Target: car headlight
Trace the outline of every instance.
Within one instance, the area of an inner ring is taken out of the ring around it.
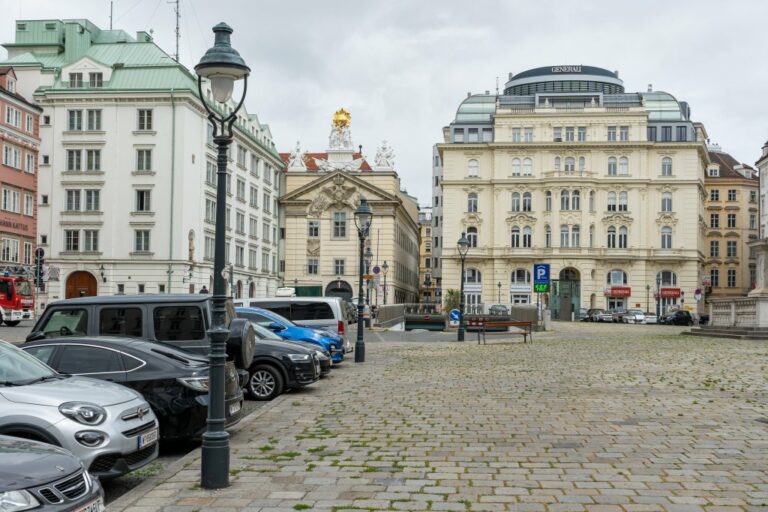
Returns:
[[[326,359],[330,356],[323,351],[317,350],[315,352],[318,357],[319,358],[324,359]]]
[[[196,391],[208,391],[209,387],[209,379],[208,375],[203,377],[189,377],[177,378],[176,380],[184,386]]]
[[[67,402],[59,406],[59,411],[65,416],[79,423],[87,425],[98,425],[104,422],[107,415],[106,411],[98,405],[86,402]]]
[[[310,360],[310,355],[306,354],[288,354],[288,358],[292,361],[301,361],[305,362]]]
[[[41,505],[39,502],[32,494],[25,490],[14,490],[0,493],[0,509],[4,512],[19,512],[35,508]]]

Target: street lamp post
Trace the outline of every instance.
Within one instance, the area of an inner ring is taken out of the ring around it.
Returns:
[[[384,297],[383,304],[386,305],[387,303],[387,275],[389,267],[389,266],[386,260],[384,260],[382,267],[382,272],[384,279]]]
[[[233,125],[237,118],[237,113],[244,101],[247,89],[247,78],[251,70],[230,43],[230,37],[233,29],[224,23],[220,23],[212,28],[215,35],[214,47],[209,48],[195,68],[198,78],[199,96],[213,128],[213,140],[217,147],[217,192],[212,311],[212,324],[208,332],[210,340],[209,371],[209,401],[206,432],[202,436],[201,486],[206,489],[223,488],[229,486],[229,435],[225,429],[224,383],[225,379],[226,346],[229,330],[225,323],[226,307],[225,283],[223,273],[225,263],[227,150],[233,139]],[[242,97],[236,107],[227,114],[226,109],[209,105],[203,92],[203,79],[209,80],[213,98],[218,104],[227,103],[231,98],[235,81],[244,80]]]
[[[457,243],[457,246],[461,261],[460,293],[459,314],[459,319],[458,336],[457,341],[464,341],[465,334],[464,329],[463,315],[464,307],[464,283],[465,277],[464,272],[465,259],[470,243],[463,231],[461,237]]]
[[[651,286],[648,284],[646,284],[646,311],[649,311],[649,293]]]
[[[502,284],[500,281],[497,283],[498,293],[498,299],[497,303],[500,304],[501,304],[501,290]]]
[[[355,346],[355,363],[365,362],[364,325],[364,319],[363,274],[365,269],[364,252],[364,247],[365,241],[369,233],[373,214],[366,198],[361,197],[359,206],[354,213],[355,224],[357,228],[359,237],[359,278],[358,301],[358,321],[357,338]]]
[[[660,318],[661,314],[661,296],[660,292],[661,280],[661,276],[657,274],[656,281],[657,305],[656,309],[657,319]]]

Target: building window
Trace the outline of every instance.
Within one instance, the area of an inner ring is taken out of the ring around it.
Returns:
[[[728,201],[736,201],[736,192],[738,192],[734,189],[729,189],[728,192]]]
[[[711,240],[710,243],[710,257],[717,258],[720,256],[720,245],[719,241],[715,240]]]
[[[568,142],[573,142],[575,139],[575,134],[574,127],[566,127],[565,130],[565,140]]]
[[[100,211],[100,190],[94,189],[85,190],[85,211]]]
[[[737,255],[737,241],[729,240],[727,241],[726,250],[727,248],[726,256],[730,258],[735,258]]]
[[[628,229],[623,226],[618,229],[619,234],[618,239],[618,247],[624,249],[628,247]]]
[[[26,164],[25,171],[31,174],[35,174],[35,167],[36,161],[35,154],[31,153],[27,153],[26,156]]]
[[[628,212],[628,193],[624,191],[618,194],[618,211]]]
[[[678,126],[677,129],[677,140],[680,141],[686,141],[687,139],[687,133],[688,131],[686,126]]]
[[[211,162],[206,162],[206,182],[207,184],[215,186],[217,182],[217,169],[215,164]]]
[[[727,227],[730,228],[736,228],[737,217],[735,213],[730,213],[728,214],[727,215]]]
[[[476,248],[478,243],[478,229],[475,227],[469,227],[467,230],[466,235],[469,242],[469,247]]]
[[[575,210],[576,211],[580,210],[580,191],[578,190],[574,190],[573,192],[572,190],[571,205],[571,210]]]
[[[29,216],[33,216],[34,212],[34,197],[30,194],[24,194],[24,215]]]
[[[212,146],[213,144],[213,139],[214,127],[209,122],[206,126],[207,131],[206,132],[206,142],[207,144]]]
[[[728,269],[727,272],[727,287],[732,288],[736,287],[736,269]]]
[[[316,220],[309,220],[308,223],[308,238],[319,238],[320,234],[320,221]]]
[[[333,238],[346,238],[346,212],[334,212],[333,217]]]
[[[562,142],[562,128],[560,127],[554,127],[553,130],[553,141],[556,142]]]
[[[672,249],[672,227],[663,227],[661,230],[661,249]]]
[[[617,132],[616,130],[616,126],[608,126],[607,129],[607,140],[610,141],[616,141],[616,136]]]
[[[672,127],[668,126],[663,126],[661,132],[661,141],[664,142],[668,142],[672,141]]]
[[[151,131],[153,128],[153,109],[138,109],[138,116],[137,131]]]
[[[593,212],[595,211],[595,193],[592,189],[589,193],[589,210]]]
[[[672,159],[668,157],[664,157],[662,160],[661,172],[662,176],[671,176],[672,174]]]
[[[614,192],[609,192],[607,195],[607,211],[617,211],[617,194]]]
[[[545,193],[545,211],[551,211],[552,207],[552,192],[548,190]]]
[[[520,176],[521,174],[521,163],[520,159],[516,158],[513,158],[512,163],[512,176]]]
[[[530,192],[524,192],[522,198],[523,196],[522,205],[522,210],[525,212],[531,212],[532,208],[532,196]]]
[[[562,190],[564,191],[561,191],[561,210],[565,211],[570,210],[570,192],[566,190]]]
[[[478,177],[479,173],[479,164],[477,160],[475,159],[470,159],[468,162],[467,169],[467,173],[469,177]]]
[[[710,201],[719,201],[719,190],[717,189],[714,189],[710,190]]]
[[[477,128],[469,128],[468,131],[468,142],[471,143],[476,143],[479,141],[478,130]]]
[[[565,163],[565,172],[568,174],[572,174],[575,170],[575,159],[572,157],[566,157],[564,161]]]
[[[511,231],[511,246],[512,248],[516,248],[520,247],[520,228],[518,227],[513,227]]]
[[[248,153],[246,148],[238,144],[237,149],[237,164],[245,168],[248,157]]]
[[[214,200],[206,198],[205,203],[205,221],[211,223],[215,223],[216,215],[216,203]]]
[[[627,175],[629,174],[628,169],[628,158],[626,157],[621,157],[619,160],[619,165],[618,174],[621,175]]]
[[[582,142],[586,141],[586,127],[578,127],[578,142]]]
[[[526,157],[523,161],[523,175],[526,176],[531,176],[532,174],[532,159]]]
[[[595,229],[594,225],[590,225],[589,230],[589,246],[591,249],[594,245],[594,233]]]
[[[493,142],[493,133],[492,129],[488,128],[483,128],[482,131],[482,142]]]
[[[97,252],[99,249],[99,230],[84,230],[84,251],[93,252]]]
[[[554,167],[555,171],[560,171],[561,167],[561,158],[559,157],[555,157],[554,162]]]
[[[749,229],[757,229],[757,215],[753,213],[750,213],[749,222]]]
[[[245,181],[238,178],[237,180],[236,187],[236,196],[238,200],[245,201],[245,195],[246,185]]]
[[[65,207],[66,211],[81,211],[81,190],[71,190],[66,190],[66,203]]]
[[[629,126],[622,126],[621,125],[619,134],[620,136],[620,141],[628,141],[629,139]]]
[[[6,188],[3,188],[2,209],[8,211],[15,213],[20,213],[20,195],[19,191]]]
[[[258,188],[251,185],[249,189],[249,205],[254,208],[258,208]]]
[[[719,220],[719,214],[717,213],[711,213],[710,216],[710,228],[718,228],[720,227]]]
[[[577,225],[573,225],[571,229],[571,246],[574,247],[580,247],[580,226]]]
[[[271,195],[267,192],[263,192],[263,199],[262,206],[264,210],[264,212],[268,214],[272,212],[270,212],[271,200]]]
[[[338,276],[344,275],[345,273],[345,260],[343,259],[334,259],[334,274]]]
[[[561,225],[560,232],[561,237],[560,238],[560,247],[565,248],[569,247],[569,227],[566,225]]]
[[[516,128],[512,128],[512,142],[517,143],[521,142],[521,128],[517,127]]]
[[[236,246],[235,255],[235,265],[240,267],[244,267],[244,261],[245,248],[241,246]]]
[[[32,243],[28,242],[24,242],[24,250],[23,263],[26,265],[31,265],[32,263]]]
[[[249,236],[254,239],[258,239],[258,219],[254,217],[249,217]]]
[[[136,212],[151,212],[151,190],[136,190]]]
[[[532,246],[532,230],[533,229],[528,226],[527,226],[523,228],[523,240],[522,240],[524,249],[525,248],[531,248]]]
[[[92,131],[102,131],[102,111],[100,110],[89,109],[87,112],[87,130]]]
[[[616,286],[624,285],[628,284],[628,274],[621,269],[613,269],[607,273],[606,280],[606,284]]]
[[[610,226],[607,231],[607,247],[610,248],[615,248],[616,246],[616,229],[614,226]]]
[[[235,224],[235,228],[236,232],[241,234],[245,234],[245,214],[241,212],[237,211],[235,217],[236,221]]]
[[[83,116],[82,110],[68,110],[68,131],[81,131],[83,124],[82,125]]]
[[[137,252],[150,252],[150,230],[135,230],[135,239],[134,250]]]
[[[472,213],[476,213],[478,210],[478,198],[477,193],[472,192],[468,194],[467,201],[467,212]]]
[[[69,86],[72,88],[83,88],[83,73],[69,73]]]
[[[262,238],[265,243],[270,243],[270,235],[271,227],[269,223],[267,222],[263,222],[262,225]]]
[[[307,274],[312,275],[317,275],[318,273],[318,259],[312,258],[311,258],[307,260]]]
[[[511,211],[514,212],[519,212],[520,210],[520,195],[517,191],[512,193],[511,206]]]
[[[5,117],[6,123],[21,129],[21,111],[10,106],[6,104],[6,115]]]
[[[17,169],[21,169],[21,150],[17,147],[6,144],[4,147],[3,161],[4,165]]]
[[[672,203],[672,194],[673,193],[669,192],[662,193],[661,206],[661,212],[673,212]]]
[[[94,88],[99,88],[103,86],[103,73],[99,72],[90,72],[89,75],[89,87]]]
[[[152,149],[138,149],[137,152],[137,171],[152,171]]]
[[[617,175],[617,159],[614,157],[609,157],[608,162],[608,174],[609,176],[613,176]]]
[[[710,270],[710,277],[711,285],[714,289],[714,287],[719,287],[719,269],[714,268]]]
[[[524,141],[527,142],[533,142],[533,128],[531,127],[525,127],[524,130]]]
[[[552,241],[551,239],[552,237],[551,228],[548,224],[545,227],[545,247],[549,248],[553,245],[551,245]]]
[[[719,177],[719,168],[709,168],[708,171],[708,176],[711,177]]]
[[[751,192],[750,190],[749,201],[751,203],[756,203],[757,201],[757,191],[753,190]]]
[[[100,161],[101,154],[101,150],[92,150],[88,149],[90,150],[86,150],[86,170],[89,171],[96,172],[101,170]]]
[[[79,230],[65,230],[65,251],[80,251],[79,237]]]

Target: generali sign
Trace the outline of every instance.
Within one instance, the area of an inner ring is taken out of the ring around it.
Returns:
[[[617,286],[613,286],[605,289],[604,292],[605,296],[610,297],[618,298],[627,297],[631,296],[631,287]]]
[[[554,66],[550,69],[552,73],[582,73],[582,66],[578,66]]]

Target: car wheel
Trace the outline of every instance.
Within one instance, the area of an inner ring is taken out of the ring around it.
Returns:
[[[10,327],[14,327],[18,325],[21,322],[17,320],[15,321],[9,321],[7,320],[3,322]]]
[[[282,393],[283,389],[283,378],[279,371],[274,367],[269,365],[262,364],[253,366],[249,372],[249,379],[246,388],[246,392],[249,397],[255,400],[262,401],[268,401],[274,399]]]

